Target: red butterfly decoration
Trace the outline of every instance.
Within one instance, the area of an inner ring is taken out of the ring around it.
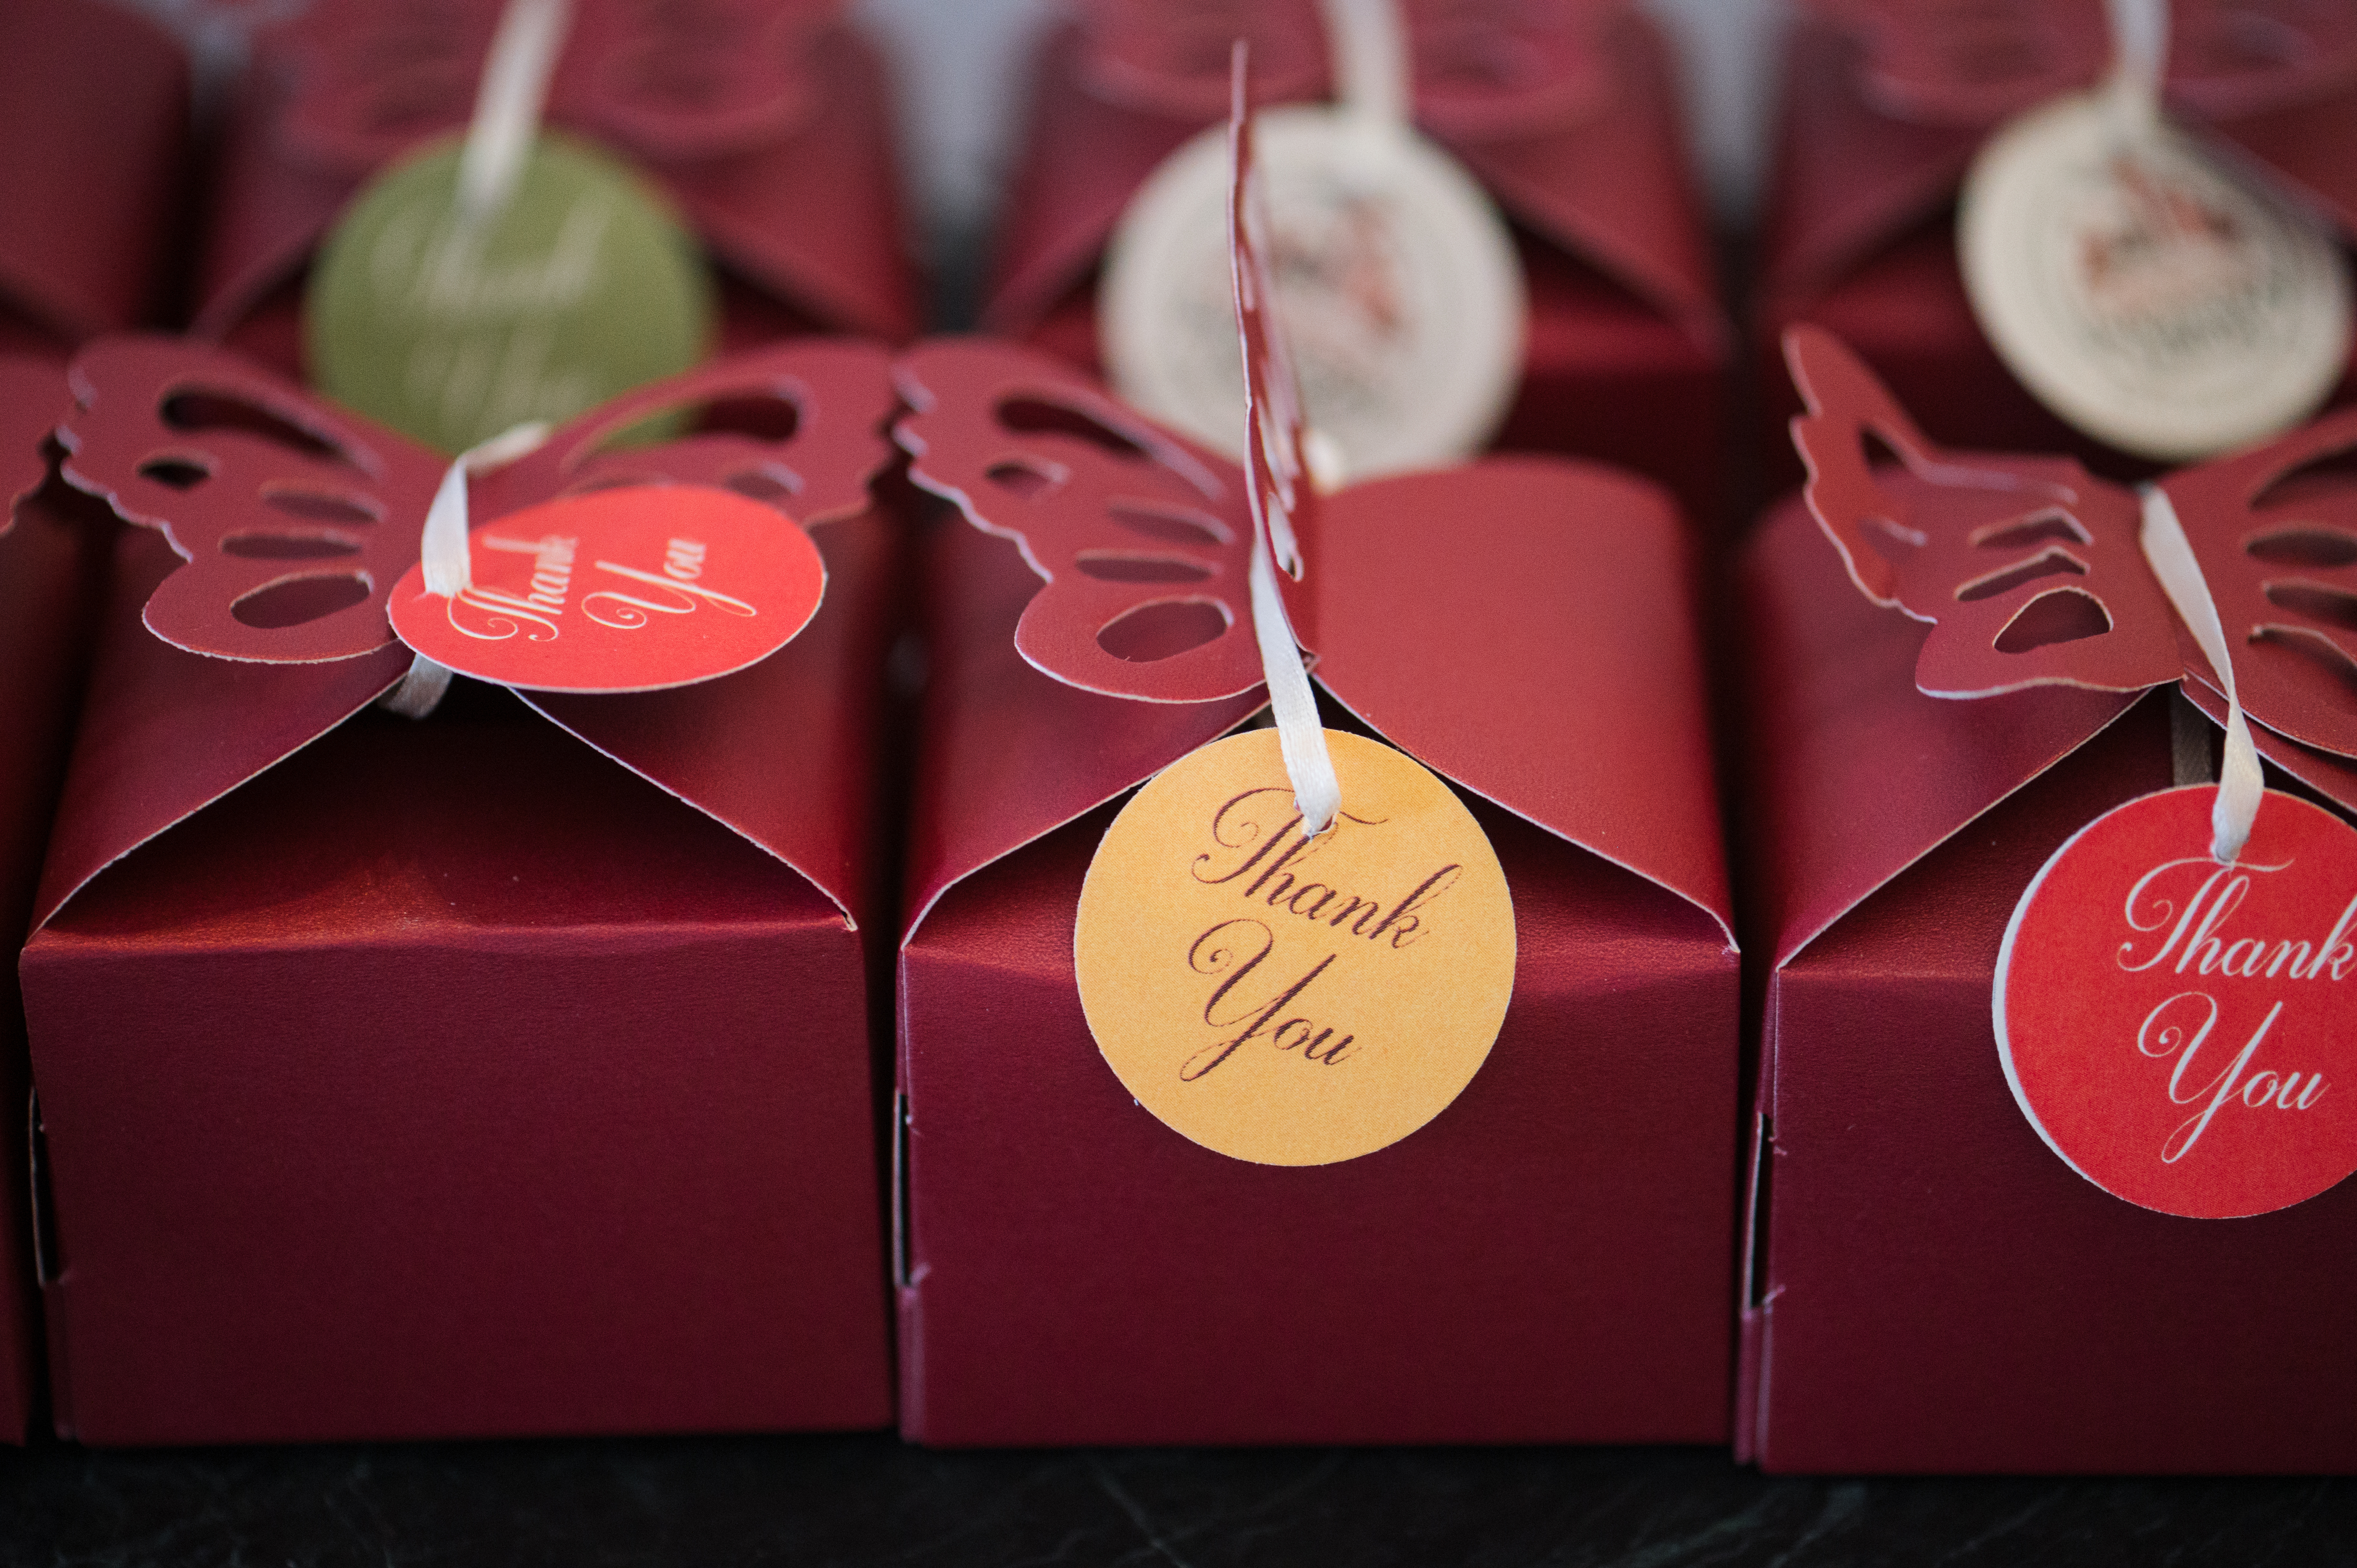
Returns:
[[[1441,135],[1470,140],[1513,134],[1586,117],[1607,105],[1612,87],[1605,36],[1629,7],[1627,0],[1553,0],[1544,5],[1501,5],[1491,0],[1406,0],[1403,5],[1418,121]],[[1308,0],[1085,0],[1083,72],[1102,95],[1198,124],[1218,119],[1228,108],[1230,48],[1234,39],[1249,38],[1255,67],[1254,102],[1272,104],[1319,99],[1329,91],[1329,48],[1318,5]]]
[[[899,361],[899,392],[913,411],[895,427],[918,484],[955,502],[976,527],[1015,541],[1045,585],[1026,607],[1015,633],[1017,650],[1042,672],[1082,689],[1147,701],[1195,703],[1236,695],[1261,683],[1247,581],[1251,523],[1240,473],[1233,464],[1163,430],[1041,353],[977,338],[924,343]]]
[[[424,518],[448,459],[230,355],[177,338],[102,339],[78,357],[70,375],[77,406],[59,429],[70,483],[106,499],[124,520],[160,530],[187,564],[165,580],[145,605],[145,624],[161,639],[192,652],[252,662],[309,663],[359,658],[394,643],[385,598],[417,557]],[[617,485],[692,483],[725,487],[776,508],[784,521],[808,526],[864,510],[869,481],[890,459],[879,428],[893,406],[887,354],[870,344],[805,340],[716,362],[619,397],[567,423],[540,449],[471,487],[476,524],[538,502]]]
[[[1953,452],[1930,442],[1862,362],[1828,332],[1803,326],[1786,334],[1786,357],[1809,412],[1793,421],[1793,438],[1808,468],[1807,501],[1867,596],[1935,625],[1918,660],[1917,684],[1930,696],[1976,697],[2046,682],[2129,692],[2175,678],[2179,668],[2172,610],[2137,547],[2141,509],[2132,492],[2093,478],[2073,459]]]
[[[2181,679],[2219,685],[2147,568],[2138,543],[2142,504],[2132,491],[2091,477],[2072,459],[1949,452],[1926,439],[1867,369],[1829,333],[1803,327],[1786,334],[1786,356],[1808,407],[1792,430],[1810,473],[1806,501],[1868,598],[1934,623],[1916,666],[1918,688],[1933,696],[1983,696],[2047,682],[2127,692]],[[2357,410],[2340,412],[2261,448],[2175,472],[2160,482],[2194,550],[2229,638],[2240,695],[2252,720],[2309,746],[2357,757],[2357,477],[2331,466],[2357,450]]]
[[[656,0],[581,0],[550,87],[550,119],[587,129],[656,161],[705,158],[772,143],[792,133],[819,109],[822,97],[810,63],[813,43],[841,17],[840,0],[711,0],[683,7]],[[482,66],[501,15],[504,0],[330,0],[269,35],[267,46],[284,57],[294,81],[284,130],[290,146],[349,173],[367,172],[432,134],[463,128],[472,110]]]
[[[1867,78],[1872,95],[1900,114],[1934,123],[1985,126],[2065,91],[2094,86],[2111,64],[2111,36],[2101,0],[1817,0],[1816,8],[1859,33],[1867,51]],[[2344,4],[2271,4],[2248,0],[2174,0],[2169,53],[2169,93],[2206,115],[2241,115],[2282,106],[2346,85],[2357,60],[2357,8]]]

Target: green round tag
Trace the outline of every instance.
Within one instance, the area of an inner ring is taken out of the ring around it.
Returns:
[[[624,165],[577,142],[542,134],[505,209],[470,232],[457,221],[458,140],[435,145],[387,168],[353,200],[326,242],[312,269],[306,303],[306,349],[313,383],[341,403],[452,455],[527,420],[562,420],[644,382],[685,370],[702,358],[712,335],[712,288],[694,240]]]

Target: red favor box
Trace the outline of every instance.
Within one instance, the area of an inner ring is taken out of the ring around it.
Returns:
[[[110,0],[48,0],[0,7],[0,209],[9,216],[0,226],[0,350],[63,360],[74,346],[93,335],[160,322],[174,302],[166,296],[168,272],[177,260],[188,200],[188,65],[181,47],[155,25]]]
[[[74,703],[84,667],[112,521],[103,508],[59,483],[45,451],[51,429],[70,403],[61,371],[38,360],[0,357],[0,489],[13,503],[0,517],[0,917],[12,955],[26,932],[71,729]],[[28,1125],[29,1090],[16,972],[13,961],[0,977],[0,1125],[8,1129],[9,1155],[0,1158],[0,1441],[23,1442],[37,1407],[39,1326],[33,1276],[32,1203],[16,1131]]]
[[[1867,601],[1808,508],[1794,499],[1767,515],[1739,564],[1748,937],[1764,971],[1738,1399],[1737,1452],[1776,1472],[2345,1472],[2357,1468],[2357,1344],[2344,1327],[2357,1269],[2357,1181],[2255,1219],[2191,1219],[2137,1207],[2084,1179],[2043,1141],[2009,1090],[1992,1025],[1992,986],[2009,918],[2034,876],[2065,841],[2115,806],[2176,783],[2213,779],[2221,701],[2197,678],[2141,693],[2047,684],[1980,698],[1933,698],[1917,688],[1924,622]],[[2013,490],[1878,468],[1898,529],[2001,536],[2018,517],[2083,529],[2103,488],[2062,464],[1946,450],[1940,465],[2005,467],[2061,483]],[[2257,700],[2274,658],[2225,602],[2223,614],[2273,789],[2317,792],[2346,814],[2357,810],[2357,772],[2266,728]],[[2171,479],[2190,533],[2238,545],[2250,519],[2204,523],[2189,500],[2198,482],[2244,505],[2296,470],[2282,444],[2211,467],[2229,483]],[[2095,531],[2093,576],[2009,583],[1989,597],[1995,625],[2057,582],[2121,583],[2146,570],[2135,549],[2136,499],[2113,490],[2114,534]],[[2289,513],[2339,525],[2357,501],[2347,478],[2316,472],[2279,489]],[[2063,536],[2050,532],[1982,557],[1990,574]],[[2179,655],[2164,618],[2159,641],[2171,671]]]
[[[789,335],[845,331],[900,340],[916,332],[920,307],[902,235],[888,86],[873,48],[844,19],[841,0],[735,0],[686,12],[614,0],[578,3],[547,99],[546,124],[597,144],[640,168],[702,242],[715,267],[720,310],[716,352],[726,354]],[[504,0],[319,0],[294,20],[262,30],[230,111],[194,285],[194,329],[289,376],[303,372],[301,306],[308,260],[348,202],[380,167],[425,142],[464,132]]]
[[[1671,488],[1695,519],[1717,519],[1725,379],[1733,339],[1719,304],[1706,228],[1691,180],[1666,40],[1624,0],[1546,0],[1506,16],[1467,19],[1460,7],[1407,0],[1419,126],[1465,165],[1504,210],[1523,272],[1530,309],[1523,382],[1495,444],[1498,449],[1575,453],[1633,468]],[[1028,340],[1098,375],[1097,275],[1102,254],[1135,190],[1172,151],[1227,114],[1229,40],[1238,31],[1251,38],[1256,102],[1318,101],[1329,92],[1325,45],[1312,0],[1232,8],[1143,0],[1084,0],[1075,18],[1049,33],[1031,70],[1033,98],[1025,147],[1013,179],[982,317],[991,331]]]
[[[147,629],[175,569],[196,572],[156,531],[126,529],[23,972],[54,1228],[46,1299],[59,1429],[91,1442],[128,1444],[882,1426],[891,1414],[872,1014],[878,673],[893,619],[894,524],[866,499],[891,403],[880,349],[810,343],[747,357],[625,398],[473,489],[478,519],[559,490],[704,473],[791,478],[829,576],[816,618],[778,654],[719,682],[634,695],[515,695],[466,682],[424,723],[371,710],[411,661],[398,643],[318,663],[239,662],[182,651]],[[235,514],[294,540],[366,472],[385,528],[414,532],[439,465],[226,356],[141,340],[97,345],[79,360],[71,474],[148,521],[217,486],[314,498],[305,517]],[[808,380],[834,399],[785,442],[708,428],[664,446],[603,449],[601,437],[672,407],[744,410]],[[208,411],[169,450],[214,474],[182,492],[186,474],[143,456],[141,402],[177,392]]]
[[[1513,999],[1489,1059],[1454,1103],[1398,1144],[1340,1164],[1292,1169],[1236,1161],[1188,1141],[1135,1103],[1095,1047],[1075,987],[1074,920],[1084,873],[1118,802],[1148,776],[1245,721],[1264,703],[1248,615],[1232,618],[1243,694],[1209,701],[1135,702],[1051,679],[1017,650],[1017,627],[1055,616],[1039,581],[1088,531],[1015,546],[952,517],[931,536],[925,583],[932,652],[909,855],[910,915],[899,968],[901,1427],[931,1444],[1724,1441],[1727,1420],[1738,997],[1684,529],[1667,498],[1646,482],[1562,458],[1514,457],[1361,485],[1325,499],[1296,615],[1329,700],[1328,723],[1373,730],[1452,780],[1497,849],[1519,929]],[[956,491],[994,531],[1029,528],[1028,474],[1067,477],[1035,504],[1104,483],[1140,516],[1211,516],[1245,539],[1239,471],[1172,438],[1036,355],[960,344],[919,349],[902,363],[903,392],[921,412],[901,426],[920,484]],[[1241,558],[1230,544],[1190,592],[1236,596]],[[1185,536],[1168,528],[1097,542],[1135,551]],[[1171,503],[1194,473],[1195,511]]]
[[[1780,491],[1800,478],[1783,424],[1798,406],[1778,354],[1782,331],[1800,321],[1824,327],[1854,347],[1917,415],[1950,440],[1975,447],[2070,452],[2104,475],[2141,478],[2154,466],[2077,433],[2038,402],[2001,362],[1974,317],[1956,260],[1954,206],[1964,178],[1982,144],[2005,120],[2060,93],[2093,87],[2108,68],[2110,44],[2102,0],[2050,0],[2032,7],[1989,0],[1927,7],[1899,0],[1804,0],[1788,38],[1775,164],[1763,220],[1753,349],[1766,416],[1758,432],[1767,488]],[[2175,5],[2168,108],[2317,209],[2348,240],[2357,232],[2357,9],[2338,3],[2260,20],[2199,0]],[[2344,378],[2334,403],[2357,396],[2357,381]]]

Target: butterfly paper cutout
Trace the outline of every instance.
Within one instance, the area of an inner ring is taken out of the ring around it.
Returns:
[[[422,524],[448,458],[232,356],[184,340],[145,337],[102,339],[78,357],[70,372],[76,407],[59,428],[68,482],[106,499],[125,521],[159,530],[185,563],[149,596],[143,620],[158,639],[190,652],[248,662],[313,663],[361,658],[394,644],[386,597],[418,556]],[[469,487],[476,525],[542,501],[622,485],[703,484],[732,489],[777,509],[782,526],[812,526],[866,509],[868,483],[890,459],[878,428],[893,405],[886,352],[866,344],[807,340],[717,361],[614,399],[561,426],[541,448]]]
[[[2072,459],[1947,451],[1924,437],[1873,374],[1831,334],[1805,326],[1786,333],[1786,357],[1809,411],[1793,422],[1793,437],[1809,468],[1806,502],[1868,598],[1933,624],[1917,662],[1917,686],[1929,696],[1981,697],[2048,683],[2126,693],[2179,680],[2222,685],[2179,624],[2137,545],[2142,505],[2134,491],[2091,476]],[[2173,472],[2160,482],[2191,544],[2228,635],[2240,697],[2252,720],[2294,741],[2343,757],[2357,757],[2357,476],[2331,465],[2357,452],[2357,410],[2346,410],[2251,451]]]
[[[49,464],[45,446],[65,399],[64,381],[53,364],[27,357],[0,356],[0,537],[5,537],[13,526],[15,504],[29,498],[47,480]]]
[[[1939,124],[1986,125],[2061,93],[2092,86],[2110,69],[2113,45],[2103,0],[1817,0],[1816,9],[1857,32],[1867,51],[1867,82],[1878,102],[1911,119]],[[2204,115],[2236,115],[2259,112],[2349,85],[2357,73],[2357,5],[2339,0],[2173,0],[2169,47],[2169,94]]]
[[[838,0],[704,0],[691,8],[649,0],[579,0],[550,89],[549,117],[610,139],[654,163],[714,157],[768,145],[790,135],[818,112],[823,96],[811,63],[814,43],[841,16]],[[279,31],[295,81],[283,131],[290,147],[355,176],[375,168],[427,135],[463,127],[472,112],[481,68],[502,14],[503,0],[371,0],[367,4],[320,4]]]
[[[1472,140],[1516,134],[1588,117],[1609,103],[1612,79],[1603,37],[1629,8],[1627,0],[1550,0],[1547,4],[1502,5],[1492,0],[1402,0],[1417,120],[1441,135]],[[1318,4],[1307,0],[1091,0],[1082,8],[1088,45],[1082,70],[1102,95],[1196,123],[1214,121],[1228,108],[1230,44],[1248,38],[1254,54],[1256,102],[1279,103],[1322,99],[1331,87],[1328,43]]]

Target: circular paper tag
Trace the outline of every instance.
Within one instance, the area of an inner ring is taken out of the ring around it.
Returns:
[[[453,597],[426,592],[423,566],[413,566],[395,588],[388,607],[394,630],[412,650],[460,673],[514,688],[581,693],[616,693],[662,689],[716,678],[754,664],[791,641],[814,615],[826,585],[823,558],[802,529],[768,506],[717,488],[681,485],[617,488],[528,507],[470,532],[471,586]]]
[[[2191,1218],[2235,1218],[2267,1212],[2311,1198],[2357,1171],[2357,833],[2331,813],[2290,795],[2267,791],[2243,855],[2226,866],[2209,856],[2215,786],[2198,785],[2142,796],[2082,828],[2040,871],[2013,913],[1999,957],[1992,1007],[2001,1063],[2017,1101],[2039,1134],[2076,1172],[2115,1196],[2150,1209]]]
[[[1446,465],[1480,450],[1504,414],[1520,377],[1525,304],[1518,263],[1505,228],[1481,189],[1445,154],[1408,129],[1371,126],[1326,107],[1295,106],[1258,113],[1253,134],[1273,225],[1272,257],[1283,321],[1311,424],[1339,447],[1349,478]],[[1243,392],[1226,234],[1229,169],[1225,128],[1206,130],[1168,158],[1133,198],[1110,249],[1100,299],[1100,328],[1110,379],[1126,402],[1218,450],[1242,456]]]
[[[712,331],[711,287],[696,244],[627,166],[578,143],[543,134],[505,207],[476,231],[460,225],[456,206],[460,143],[440,143],[389,167],[353,200],[326,242],[312,269],[305,306],[306,349],[312,381],[339,402],[447,453],[456,453],[527,420],[560,421],[640,384],[686,370],[701,358]]]
[[[1115,819],[1093,857],[1078,909],[1074,954],[1082,1003],[1100,1051],[1145,1109],[1189,1139],[1223,1155],[1265,1165],[1309,1165],[1348,1160],[1383,1148],[1420,1128],[1454,1101],[1488,1057],[1512,993],[1516,939],[1509,887],[1485,834],[1445,783],[1404,753],[1350,733],[1326,732],[1342,789],[1343,813],[1329,833],[1304,840],[1275,729],[1234,735],[1191,752],[1146,784]]]
[[[2008,368],[2050,408],[2083,431],[2132,453],[2172,461],[2205,456],[2271,435],[2309,414],[2339,380],[2349,352],[2350,285],[2338,250],[2318,226],[2256,179],[2240,176],[2166,124],[2132,134],[2121,112],[2100,93],[2063,98],[2010,123],[1981,152],[1964,188],[1959,219],[1961,265],[1975,314]]]

